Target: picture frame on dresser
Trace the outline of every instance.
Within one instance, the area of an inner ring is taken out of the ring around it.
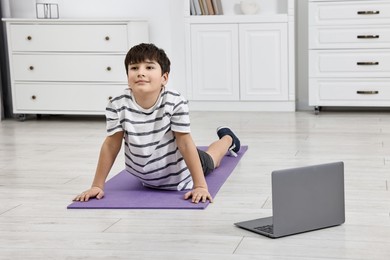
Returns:
[[[104,115],[106,106],[110,98],[120,93],[128,85],[123,60],[128,50],[136,44],[149,41],[148,21],[144,19],[98,19],[94,20],[60,19],[20,19],[8,18],[3,20],[6,24],[8,51],[13,107],[13,111],[22,122],[28,114],[38,114]]]
[[[371,1],[361,0],[342,0],[338,1],[310,0],[309,5],[308,29],[309,49],[309,105],[314,107],[315,114],[319,113],[321,107],[390,107],[390,0],[375,0]]]

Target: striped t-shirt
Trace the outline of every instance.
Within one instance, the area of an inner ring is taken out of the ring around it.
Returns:
[[[190,133],[190,123],[188,106],[188,102],[181,94],[174,90],[163,88],[155,105],[147,110],[137,105],[130,89],[126,89],[123,94],[110,100],[106,109],[107,127],[107,134],[112,135],[117,132],[124,131],[124,146],[126,170],[140,179],[144,186],[161,189],[176,190],[191,189],[193,185],[191,175],[177,146],[173,131],[177,132]]]

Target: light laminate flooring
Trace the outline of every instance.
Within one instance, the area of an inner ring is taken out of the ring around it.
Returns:
[[[243,143],[249,146],[248,151],[215,198],[215,202],[203,210],[67,210],[66,207],[74,196],[90,186],[98,157],[99,149],[105,135],[105,122],[103,117],[45,116],[41,119],[30,118],[26,121],[7,120],[0,122],[0,259],[224,259],[390,259],[390,112],[347,112],[325,111],[316,116],[312,111],[304,112],[191,112],[193,137],[197,145],[206,145],[216,139],[215,127],[225,124],[233,128]],[[234,222],[269,216],[271,212],[271,199],[270,174],[272,170],[341,160],[345,162],[346,223],[340,226],[277,239],[271,239],[234,227]],[[121,152],[109,177],[110,178],[124,168],[124,160]]]

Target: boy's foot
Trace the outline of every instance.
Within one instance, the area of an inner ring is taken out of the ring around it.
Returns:
[[[220,139],[224,136],[229,135],[233,139],[232,144],[229,148],[229,151],[232,156],[237,157],[237,153],[240,149],[240,141],[237,137],[232,131],[229,127],[221,126],[217,128],[217,134]]]

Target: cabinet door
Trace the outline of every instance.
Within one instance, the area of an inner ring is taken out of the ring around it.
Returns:
[[[288,47],[287,38],[287,24],[276,23],[278,24],[241,24],[239,28],[240,34],[240,90],[241,100],[288,100],[288,60],[287,51]]]
[[[239,79],[238,44],[238,26],[234,24],[209,24],[205,25],[199,24],[191,25],[191,51],[192,81],[192,100],[239,100]]]

